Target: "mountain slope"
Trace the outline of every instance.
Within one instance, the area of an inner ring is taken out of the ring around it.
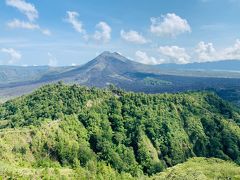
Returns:
[[[117,53],[104,52],[98,56],[94,59],[86,64],[69,71],[66,72],[53,75],[47,75],[42,77],[40,81],[59,80],[63,80],[67,82],[73,82],[87,85],[100,86],[100,87],[105,86],[109,83],[125,81],[132,81],[131,78],[127,77],[126,73],[134,73],[140,70],[141,69],[145,69],[149,67],[150,66],[145,65],[132,61],[131,61]]]
[[[190,78],[205,77],[220,78],[218,77],[227,78],[232,77],[236,78],[240,78],[240,73],[231,71],[238,71],[240,63],[238,60],[220,61],[216,62],[196,63],[185,64],[181,65],[175,64],[148,65],[139,63],[132,61],[117,53],[111,53],[106,51],[101,54],[91,61],[82,66],[81,66],[69,71],[52,75],[47,75],[42,77],[41,81],[58,80],[63,80],[67,82],[74,82],[87,85],[96,86],[102,87],[110,83],[119,84],[123,83],[127,84],[135,83],[135,76],[139,73],[148,75],[159,75],[173,77],[177,76],[180,78],[184,76]],[[198,70],[205,70],[203,72]]]
[[[40,77],[44,74],[49,72],[50,70],[51,69],[47,66],[37,66],[29,67],[11,66],[0,66],[0,84],[4,84],[16,82],[23,81],[27,81],[34,80]]]
[[[78,122],[74,120],[74,117],[68,117],[68,119],[42,123],[39,127],[27,127],[11,129],[4,129],[0,130],[0,148],[1,152],[0,157],[0,179],[55,179],[102,179],[103,177],[107,179],[133,179],[128,173],[119,173],[105,163],[96,161],[96,155],[92,152],[86,139],[86,130]],[[61,153],[61,156],[69,160],[74,156],[78,156],[73,154],[75,148],[79,148],[79,151],[86,154],[81,154],[81,164],[85,164],[84,159],[88,157],[88,161],[84,167],[79,165],[80,161],[76,158],[73,162],[69,163],[71,167],[65,163],[61,165],[60,164],[58,159],[53,158],[54,153]],[[63,147],[60,146],[65,146],[67,149],[63,151]]]
[[[72,77],[71,81],[86,83],[89,81],[90,85],[94,79],[100,78],[103,79],[112,77],[113,78],[121,78],[126,79],[125,74],[138,72],[145,73],[152,73],[170,75],[192,76],[199,77],[240,77],[238,72],[240,71],[240,60],[225,60],[219,61],[198,63],[180,64],[169,64],[151,65],[147,65],[139,63],[132,61],[115,52],[111,53],[107,51],[101,54],[97,57],[91,61],[81,66],[73,67],[60,67],[38,66],[30,66],[26,67],[16,66],[0,66],[0,84],[15,83],[19,82],[34,81],[41,79],[43,81],[48,81],[52,80],[68,78]]]
[[[59,81],[63,81],[70,84],[75,83],[88,86],[101,87],[105,87],[111,84],[113,84],[123,89],[130,91],[150,93],[177,92],[196,90],[208,90],[210,89],[217,92],[220,96],[238,105],[240,101],[239,95],[240,87],[240,73],[234,72],[205,71],[177,69],[168,69],[167,65],[159,65],[165,68],[160,68],[157,66],[141,64],[130,60],[117,53],[104,52],[94,59],[86,64],[81,66],[73,67],[49,68],[51,67],[34,67],[33,72],[29,72],[32,67],[20,68],[19,73],[14,73],[14,75],[9,77],[4,84],[0,84],[0,93],[1,101],[5,101],[7,99],[29,93],[42,85]],[[175,65],[178,67],[187,66],[191,66],[191,64],[187,65]],[[43,72],[36,69],[40,69],[43,68]],[[23,75],[19,75],[19,79],[17,79],[18,74],[22,74]],[[38,70],[39,74],[34,75]],[[217,62],[213,62],[213,64],[217,64]],[[22,72],[26,70],[26,72],[22,73]]]
[[[138,176],[142,174],[151,175],[161,171],[167,167],[173,166],[195,156],[215,157],[240,163],[240,115],[238,110],[233,108],[228,104],[213,94],[209,93],[189,93],[148,95],[140,93],[128,93],[118,89],[104,90],[93,88],[80,87],[76,85],[68,86],[61,84],[57,84],[44,86],[32,94],[7,102],[0,106],[0,128],[3,135],[0,142],[1,158],[4,163],[17,166],[30,167],[62,167],[67,166],[72,168],[77,167],[85,168],[92,163],[108,164],[117,171],[123,173],[129,173],[133,176]],[[13,141],[15,135],[20,139]],[[19,128],[22,135],[17,135]]]

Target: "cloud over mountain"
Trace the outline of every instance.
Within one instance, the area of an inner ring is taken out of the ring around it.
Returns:
[[[8,64],[13,64],[14,63],[22,58],[22,54],[19,52],[12,48],[3,48],[2,47],[1,52],[8,54],[10,57],[9,61],[8,59]]]
[[[223,60],[230,59],[228,60],[235,59],[240,59],[240,40],[238,39],[237,38],[235,42],[232,46],[224,48],[220,50],[216,50],[213,44],[214,43],[206,43],[202,41],[200,42],[199,43],[195,49],[196,54],[198,61],[210,61],[219,60]]]
[[[108,42],[111,38],[111,32],[112,30],[110,26],[105,22],[101,21],[102,22],[99,22],[96,26],[97,29],[100,29],[98,30],[96,30],[94,35],[94,39],[99,41]]]
[[[147,43],[147,39],[137,32],[138,31],[131,30],[127,32],[126,32],[123,30],[121,30],[120,34],[123,40],[124,39],[126,41],[131,42],[137,44],[143,44]]]
[[[177,46],[162,46],[158,48],[158,52],[159,52],[164,56],[167,58],[168,58],[169,62],[173,63],[182,64],[188,63],[191,57],[188,54],[185,49],[186,48],[181,48]]]
[[[151,22],[150,31],[154,34],[158,36],[161,36],[174,37],[180,34],[187,32],[191,32],[191,28],[186,19],[184,19],[177,15],[173,13],[169,13],[165,15],[163,15],[160,17],[153,17],[151,18]]]

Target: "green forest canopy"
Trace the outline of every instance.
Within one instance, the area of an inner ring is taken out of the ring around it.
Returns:
[[[140,93],[125,92],[114,87],[103,89],[82,87],[77,85],[68,86],[60,83],[44,86],[33,93],[7,102],[0,106],[0,151],[3,152],[0,157],[4,163],[13,164],[17,167],[52,168],[67,167],[71,169],[82,168],[84,172],[92,168],[93,164],[99,169],[114,172],[114,176],[129,177],[136,177],[144,175],[152,175],[162,171],[167,168],[186,161],[192,157],[214,157],[240,164],[240,115],[239,111],[212,93],[208,92],[192,92],[173,94],[157,94],[153,95]]]

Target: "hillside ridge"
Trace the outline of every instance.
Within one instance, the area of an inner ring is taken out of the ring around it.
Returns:
[[[85,167],[92,161],[102,162],[110,165],[115,170],[122,173],[130,173],[133,177],[141,174],[150,175],[160,172],[167,168],[183,162],[192,157],[214,157],[233,161],[240,165],[240,126],[240,112],[211,92],[192,92],[173,94],[161,94],[149,95],[141,93],[126,92],[113,86],[106,89],[91,88],[74,85],[66,85],[60,83],[44,86],[31,94],[6,102],[0,106],[0,128],[3,130],[7,128],[33,128],[34,132],[25,137],[21,138],[25,145],[20,144],[9,154],[17,158],[21,152],[23,157],[32,151],[33,164],[25,162],[30,166],[47,166],[41,163],[42,157],[52,168],[53,164],[61,167],[68,166],[73,167]],[[38,129],[43,123],[56,121],[53,126],[47,126],[52,130]],[[2,154],[2,158],[9,164],[8,155]],[[29,144],[27,139],[32,138],[36,141]],[[9,141],[7,147],[15,148],[13,144]],[[21,164],[25,160],[21,158],[15,161]],[[7,149],[0,149],[7,153]]]

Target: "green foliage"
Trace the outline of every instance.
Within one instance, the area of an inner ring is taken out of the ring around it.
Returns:
[[[87,172],[100,179],[107,177],[119,177],[126,173],[128,177],[139,177],[144,174],[151,175],[162,171],[166,168],[184,162],[189,158],[197,156],[214,157],[234,161],[240,165],[240,115],[238,111],[212,93],[203,92],[193,93],[165,94],[149,95],[138,93],[125,92],[114,87],[105,90],[83,87],[75,85],[69,86],[59,83],[52,85],[46,85],[33,93],[5,103],[0,106],[0,138],[0,151],[6,152],[0,155],[4,162],[18,166],[22,166],[38,168],[58,168],[67,167],[74,169],[85,177],[90,177]],[[15,142],[10,139],[18,132],[19,136]],[[101,168],[104,172],[99,171],[95,168]]]
[[[164,85],[162,86],[172,85],[172,82],[158,79],[150,77],[147,77],[143,79],[143,83],[146,85],[154,86],[158,86],[161,85],[159,86]]]
[[[191,179],[199,180],[220,179],[240,179],[240,167],[233,163],[221,160],[214,158],[206,159],[208,158],[192,158],[186,162],[167,169],[163,172],[156,175],[155,175],[149,179],[154,180],[163,180],[167,179],[176,180],[193,180]]]

